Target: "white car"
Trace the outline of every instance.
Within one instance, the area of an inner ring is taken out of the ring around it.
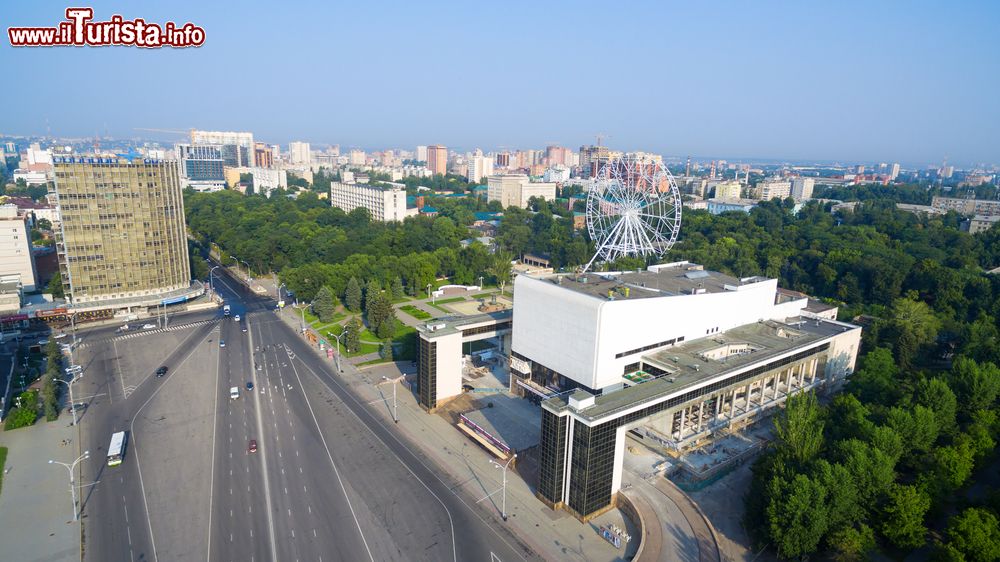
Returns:
[[[156,325],[152,324],[144,324],[142,327],[142,329],[146,330],[155,329],[156,327]]]
[[[238,387],[235,386],[230,388],[230,398],[235,400],[239,398],[240,393]]]
[[[235,321],[238,322],[240,321],[240,315],[235,315],[234,318]]]

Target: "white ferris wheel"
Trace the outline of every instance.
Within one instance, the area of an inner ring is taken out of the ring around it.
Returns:
[[[675,244],[680,230],[682,206],[679,191],[672,175],[660,162],[649,159],[627,156],[611,160],[601,168],[587,198],[587,226],[591,238],[595,243],[597,251],[583,271],[587,271],[596,259],[612,262],[624,257],[661,256]]]

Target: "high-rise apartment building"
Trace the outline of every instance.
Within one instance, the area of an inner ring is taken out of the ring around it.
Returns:
[[[610,150],[605,146],[595,146],[585,145],[580,148],[579,154],[580,166],[583,177],[593,177],[599,172],[600,168],[610,160]]]
[[[18,216],[18,206],[11,204],[0,206],[0,277],[11,280],[14,276],[18,277],[24,292],[30,292],[37,290],[37,272],[31,249],[31,238],[26,216]]]
[[[501,168],[508,168],[511,164],[511,154],[507,151],[496,153],[495,162],[496,167]]]
[[[484,155],[480,149],[476,150],[467,161],[467,179],[471,182],[480,182],[484,178],[493,174],[493,164],[494,160],[492,157]]]
[[[191,280],[183,202],[177,162],[137,158],[130,159],[109,155],[97,157],[55,157],[56,195],[62,218],[61,229],[57,237],[60,270],[67,299],[74,305],[98,303],[115,299],[135,299],[136,304],[160,302],[167,294],[190,288]]]
[[[181,185],[182,189],[189,187],[200,192],[210,192],[219,191],[225,188],[224,160],[221,145],[194,145],[182,143],[175,146],[175,152],[179,166]]]
[[[900,173],[900,165],[897,163],[893,163],[890,169],[889,176],[890,181],[893,181],[897,179]]]
[[[363,150],[353,149],[349,153],[349,164],[353,166],[365,166],[367,159],[367,155]]]
[[[529,176],[522,174],[502,174],[488,177],[487,182],[488,189],[487,193],[488,201],[499,201],[504,208],[511,206],[526,208],[531,197],[539,197],[550,201],[556,198],[556,184],[552,182],[531,182]]]
[[[339,208],[348,213],[359,207],[367,209],[373,221],[403,221],[406,216],[406,192],[404,186],[394,185],[386,188],[378,185],[338,182],[332,182],[330,190],[330,205]]]
[[[309,165],[311,162],[311,153],[310,144],[305,142],[291,142],[289,145],[289,156],[291,164],[302,164]]]
[[[254,150],[255,144],[252,133],[246,132],[208,131],[192,130],[190,134],[192,145],[206,144],[211,145],[221,145],[226,167],[253,167]]]
[[[273,154],[268,145],[259,142],[254,144],[254,166],[264,168],[273,168],[274,164]]]
[[[415,160],[422,162],[427,162],[427,155],[428,151],[426,146],[421,145],[416,147],[416,151]]]
[[[427,147],[427,166],[432,174],[447,174],[447,147],[440,145],[431,145]]]
[[[791,197],[797,202],[808,200],[812,198],[815,182],[815,178],[804,178],[800,177],[792,179],[791,192]]]
[[[567,165],[567,156],[571,151],[567,148],[553,145],[546,148],[546,154],[547,164],[550,168],[558,165],[563,166]]]

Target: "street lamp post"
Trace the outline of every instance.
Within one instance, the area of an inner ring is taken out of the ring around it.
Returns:
[[[338,371],[343,374],[343,370],[341,366],[340,359],[341,352],[340,349],[341,343],[340,338],[345,336],[346,332],[346,327],[339,335],[335,335],[331,332],[328,334],[332,335],[337,342],[337,349],[336,358]]]
[[[502,504],[501,513],[503,521],[507,521],[506,502],[506,481],[507,483],[506,475],[508,466],[515,460],[517,456],[515,453],[506,463],[502,465],[491,459],[490,463],[494,465],[498,468],[501,468],[503,472],[502,497]]]
[[[399,419],[397,411],[396,382],[383,375],[382,378],[384,382],[389,382],[392,384],[393,392],[393,417],[394,423],[398,424]]]
[[[239,275],[239,268],[240,260],[235,256],[231,256],[231,258],[235,263],[237,271],[237,275]]]
[[[221,266],[217,265],[210,269],[210,288],[213,293],[214,293],[214,270]]]
[[[431,285],[429,282],[427,285],[427,289],[428,297],[426,298],[431,298]]]
[[[81,456],[77,458],[74,462],[70,464],[52,460],[47,461],[50,464],[57,464],[66,468],[69,473],[69,477],[71,496],[73,515],[73,520],[78,521],[79,520],[78,516],[76,494],[76,487],[74,474],[77,464],[83,460],[89,458],[89,451],[85,451]]]
[[[483,280],[484,280],[483,276],[479,276],[479,280],[480,282],[479,286],[480,292],[483,288]]]
[[[69,390],[70,400],[70,408],[73,420],[73,425],[76,426],[78,421],[76,413],[75,400],[73,394],[73,383],[77,382],[82,376],[82,374],[78,374],[80,369],[77,365],[65,370],[72,376],[71,381],[68,382],[62,379],[54,378],[55,382],[66,384]]]
[[[244,264],[247,268],[247,273],[248,283],[252,283],[252,272],[250,266],[248,262],[244,260],[240,260],[240,262]]]

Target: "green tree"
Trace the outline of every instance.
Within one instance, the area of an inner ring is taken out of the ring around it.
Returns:
[[[837,444],[835,454],[850,474],[851,478],[858,490],[859,505],[870,508],[877,505],[879,497],[884,493],[895,479],[894,464],[890,456],[871,445],[857,439],[850,439]]]
[[[905,409],[901,407],[895,407],[889,410],[886,417],[886,424],[900,435],[905,449],[921,452],[925,452],[930,450],[937,438],[938,434],[937,418],[932,410],[921,405],[917,405],[910,409]]]
[[[505,285],[509,282],[511,277],[513,256],[509,253],[502,251],[498,251],[493,258],[489,266],[488,272],[500,289],[502,295]]]
[[[361,311],[361,300],[362,298],[360,285],[355,277],[351,277],[347,284],[345,291],[344,302],[345,307],[350,311],[356,313]]]
[[[927,303],[910,298],[900,298],[893,301],[889,319],[886,327],[890,340],[894,342],[894,350],[900,367],[906,369],[911,367],[920,349],[934,341],[941,326],[941,322]]]
[[[875,548],[875,539],[873,530],[865,524],[861,524],[857,527],[844,527],[831,532],[827,537],[827,542],[831,549],[833,557],[839,562],[856,562],[867,559],[866,554]]]
[[[942,434],[949,435],[953,434],[956,429],[957,399],[946,381],[940,378],[933,378],[920,381],[917,386],[915,400],[917,404],[924,406],[933,411],[937,426]]]
[[[924,524],[924,518],[931,505],[931,498],[914,486],[896,485],[889,492],[883,514],[880,530],[885,537],[897,547],[907,549],[912,549],[922,546],[925,542],[926,528]]]
[[[319,290],[312,304],[312,312],[324,323],[332,322],[335,316],[336,304],[332,292],[328,286],[324,285]]]
[[[392,342],[388,340],[383,342],[380,348],[380,357],[388,361],[393,361],[393,355]]]
[[[971,474],[974,466],[973,451],[966,442],[957,442],[952,446],[946,446],[935,449],[932,454],[933,458],[933,472],[934,482],[942,492],[956,489],[963,485]]]
[[[815,462],[811,477],[826,490],[826,509],[828,528],[835,529],[851,526],[863,519],[865,514],[858,502],[858,492],[850,474],[846,468],[839,464],[832,464],[824,459],[820,459]]]
[[[769,491],[770,502],[766,511],[769,533],[780,556],[787,558],[800,557],[815,552],[827,529],[827,523],[825,507],[826,491],[823,486],[804,475],[798,474],[788,483],[778,476],[772,480]]]
[[[362,327],[360,322],[356,317],[352,317],[345,327],[345,347],[349,353],[356,353],[360,348],[360,335]]]
[[[56,272],[49,282],[45,289],[48,293],[52,294],[54,298],[65,298],[61,275],[61,272]]]
[[[978,508],[968,508],[950,520],[947,528],[948,544],[964,555],[965,559],[974,562],[994,562],[1000,559],[1000,526],[996,517],[986,509]]]
[[[381,286],[377,279],[372,278],[366,285],[365,294],[365,312],[370,315],[371,313],[376,299],[382,290]]]
[[[1000,394],[1000,369],[994,363],[986,363],[980,364],[968,358],[960,357],[953,362],[951,374],[959,401],[966,412],[989,409]]]
[[[397,300],[402,299],[405,295],[404,288],[401,277],[397,276],[393,280],[391,288],[392,296],[393,300]]]
[[[798,467],[803,467],[818,455],[823,444],[823,430],[824,424],[815,394],[811,392],[806,392],[791,396],[787,399],[784,411],[774,418],[774,424],[778,453],[796,463]]]
[[[877,348],[864,355],[861,361],[861,367],[851,378],[847,388],[864,403],[877,403],[886,404],[894,402],[899,394],[898,367],[891,351],[887,348]]]

